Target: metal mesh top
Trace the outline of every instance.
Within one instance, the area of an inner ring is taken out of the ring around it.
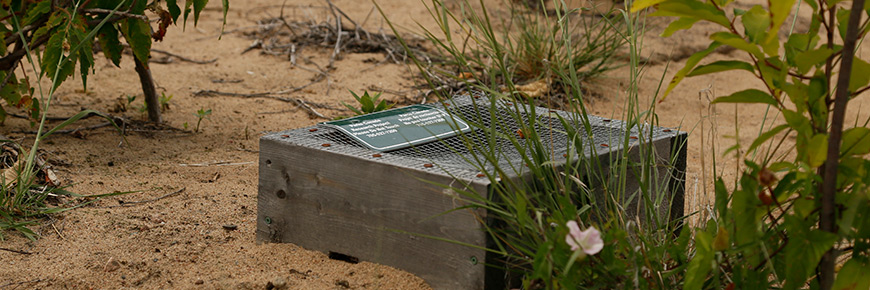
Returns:
[[[565,162],[568,154],[575,154],[577,146],[582,146],[585,157],[595,156],[622,149],[625,138],[641,136],[637,139],[629,138],[629,146],[636,146],[639,139],[654,140],[675,136],[679,131],[665,128],[655,128],[639,131],[636,126],[627,133],[623,122],[587,115],[591,128],[591,134],[583,127],[580,114],[562,111],[557,111],[499,100],[492,104],[490,98],[479,92],[459,94],[450,100],[430,105],[448,111],[453,118],[462,119],[473,128],[472,132],[442,139],[408,148],[382,153],[368,149],[340,131],[322,126],[302,128],[266,135],[262,139],[273,139],[365,159],[376,159],[380,162],[418,170],[445,172],[456,177],[470,180],[479,179],[478,175],[483,169],[491,172],[492,164],[480,160],[481,164],[474,160],[474,151],[497,152],[497,162],[503,169],[514,168],[519,176],[524,168],[523,156],[517,147],[529,149],[529,140],[521,137],[530,135],[521,132],[523,126],[516,119],[521,119],[526,128],[534,128],[548,154],[557,161]],[[563,121],[569,124],[583,136],[582,144],[570,144]],[[517,143],[504,136],[512,135]],[[531,150],[525,150],[528,157]],[[430,163],[434,166],[423,166]],[[330,144],[327,148],[322,144]]]

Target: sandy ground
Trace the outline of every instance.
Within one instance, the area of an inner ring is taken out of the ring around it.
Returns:
[[[233,1],[223,40],[216,39],[220,28],[219,1],[213,1],[196,28],[172,28],[164,41],[153,47],[199,60],[218,59],[215,63],[200,64],[178,61],[168,64],[151,64],[159,91],[174,96],[163,118],[176,129],[196,124],[195,111],[202,108],[214,110],[196,134],[167,131],[132,132],[124,145],[118,134],[107,128],[51,137],[43,146],[68,190],[88,195],[124,191],[139,192],[101,200],[86,207],[53,216],[34,228],[43,238],[33,242],[9,231],[0,246],[32,253],[25,255],[0,250],[0,288],[19,289],[44,288],[113,289],[130,287],[154,289],[215,288],[264,289],[268,284],[296,289],[428,289],[423,279],[397,269],[366,262],[354,264],[329,259],[326,255],[289,244],[259,244],[255,242],[257,183],[258,138],[268,132],[308,126],[323,121],[286,102],[261,98],[199,97],[192,94],[202,89],[244,93],[278,91],[306,84],[317,75],[310,71],[292,67],[287,58],[263,55],[257,50],[241,54],[252,42],[243,32],[255,30],[258,20],[281,15],[280,0]],[[761,84],[746,73],[725,73],[686,80],[666,101],[656,106],[661,125],[690,131],[687,189],[690,205],[705,204],[705,184],[710,184],[713,148],[719,152],[734,142],[735,137],[710,138],[735,134],[735,128],[740,128],[739,140],[746,145],[757,132],[766,107],[759,105],[709,107],[709,99]],[[403,65],[370,63],[385,58],[381,53],[345,55],[335,63],[330,79],[286,96],[336,107],[353,100],[347,90],[361,91],[374,86],[413,96],[416,73]],[[111,112],[124,96],[142,94],[129,54],[118,69],[101,56],[96,58],[96,74],[90,77],[86,93],[78,80],[67,81],[59,90],[50,115],[67,116],[83,108]],[[665,40],[657,36],[666,23],[664,19],[650,19],[643,54],[651,59],[640,85],[643,102],[649,103],[663,73],[667,81],[690,53],[706,47],[708,35],[717,28],[699,23],[694,29]],[[588,101],[594,114],[618,118],[625,103],[626,70],[616,70],[592,84],[604,97]],[[379,0],[388,17],[409,35],[420,32],[416,23],[435,27],[426,10],[418,1]],[[367,19],[366,28],[375,31],[385,25],[369,1],[335,0],[335,4],[355,19]],[[325,20],[323,1],[290,1],[284,11],[287,18]],[[32,135],[17,132],[32,130],[26,120],[9,118],[0,132],[13,138],[32,140]],[[324,67],[332,50],[309,47],[299,53]],[[725,168],[725,178],[733,178],[734,158],[719,156],[718,168]],[[867,103],[865,96],[856,101],[849,119],[867,118],[866,108],[859,114],[856,109]],[[738,52],[721,51],[711,59],[746,58]],[[138,121],[146,117],[135,110],[116,113]],[[101,122],[93,118],[71,126],[84,127]],[[331,118],[348,112],[318,109]],[[130,204],[177,192],[169,197],[151,202]],[[495,3],[490,7],[495,15],[507,13]],[[395,94],[384,95],[397,101],[404,98]],[[224,225],[236,225],[236,230],[225,230]]]

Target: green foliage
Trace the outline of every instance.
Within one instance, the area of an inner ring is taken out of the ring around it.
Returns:
[[[194,114],[197,118],[197,121],[194,132],[198,132],[200,127],[200,125],[203,119],[210,119],[209,117],[212,113],[212,109],[205,109],[201,108]]]
[[[172,100],[173,96],[174,95],[168,95],[168,96],[164,93],[163,92],[159,98],[159,101],[161,109],[161,111],[165,111],[170,109],[170,101]]]
[[[473,88],[486,92],[492,104],[506,100],[518,104],[535,105],[535,100],[519,98],[513,83],[538,78],[549,79],[567,99],[571,116],[560,119],[566,130],[553,129],[523,105],[500,112],[510,115],[498,121],[518,123],[519,131],[495,123],[494,116],[478,116],[463,120],[483,135],[480,139],[470,136],[464,138],[464,148],[453,148],[458,151],[475,153],[467,161],[483,173],[491,184],[489,192],[473,192],[464,184],[441,185],[457,193],[465,205],[457,209],[486,209],[486,216],[481,218],[494,244],[488,248],[499,260],[487,258],[490,267],[502,267],[522,278],[523,289],[587,289],[682,288],[684,275],[694,250],[690,245],[692,232],[687,226],[678,231],[679,220],[668,220],[660,210],[663,205],[672,203],[670,189],[657,182],[665,172],[657,170],[661,158],[648,146],[635,147],[629,155],[629,135],[613,137],[625,142],[622,150],[608,158],[584,158],[591,149],[586,141],[592,138],[592,123],[587,115],[581,82],[607,68],[609,57],[624,44],[628,44],[631,83],[636,84],[640,75],[639,39],[642,35],[644,23],[636,14],[606,14],[604,18],[578,17],[574,11],[557,10],[552,18],[514,9],[506,22],[514,21],[507,31],[496,31],[485,4],[477,10],[464,1],[458,3],[463,12],[458,14],[442,1],[431,1],[430,12],[444,35],[437,37],[427,30],[428,39],[443,51],[449,65],[445,70],[480,73],[480,83]],[[586,255],[572,250],[565,240],[568,232],[567,221],[578,221],[582,228],[594,227],[602,232],[604,247],[598,254]],[[654,107],[639,108],[637,90],[634,86],[627,95],[623,118],[629,128],[636,124],[656,124]],[[550,136],[560,135],[569,140],[566,160],[551,156]],[[511,165],[505,165],[504,146],[513,146],[522,159]],[[430,69],[420,59],[412,58],[425,76],[434,82]],[[629,212],[628,205],[642,199],[645,205]],[[628,182],[642,184],[638,190],[627,190]],[[518,180],[503,177],[520,175],[529,177]],[[646,130],[640,130],[641,139],[652,134]],[[451,33],[462,30],[461,39]],[[717,254],[710,250],[708,255],[712,260]]]
[[[35,116],[39,114],[40,106],[32,106],[33,90],[27,77],[16,72],[18,63],[25,57],[30,57],[30,51],[43,46],[42,54],[39,58],[40,77],[46,77],[53,81],[53,90],[75,73],[77,64],[83,87],[87,89],[87,76],[93,72],[94,58],[94,38],[106,57],[119,67],[123,49],[120,39],[121,35],[131,48],[135,58],[146,64],[150,56],[151,42],[162,40],[169,25],[177,21],[182,12],[176,0],[155,2],[126,0],[122,1],[97,0],[91,1],[62,1],[52,6],[52,0],[13,1],[0,7],[0,31],[6,31],[6,42],[0,45],[0,79],[4,80],[0,85],[0,96],[10,107],[33,107]],[[184,23],[192,10],[195,24],[208,0],[185,0]],[[158,15],[157,29],[152,28],[145,14],[146,10]],[[224,11],[224,24],[229,4],[227,0],[222,0]],[[5,108],[0,105],[0,124],[6,116]],[[30,44],[25,46],[20,43]]]
[[[352,111],[357,115],[362,115],[381,111],[389,109],[393,106],[393,104],[389,104],[384,100],[379,100],[382,93],[379,92],[373,96],[369,95],[368,91],[364,92],[362,96],[357,95],[354,91],[349,91],[352,95],[359,104],[360,108],[358,109],[346,103],[342,102],[343,105]]]
[[[853,58],[847,43],[860,43],[869,27],[867,20],[849,28],[850,10],[845,9],[847,1],[803,1],[812,8],[809,28],[806,32],[790,34],[785,42],[779,39],[780,31],[795,4],[795,0],[772,1],[730,14],[725,13],[729,3],[722,1],[699,2],[694,0],[635,1],[632,12],[654,7],[653,15],[678,16],[665,33],[670,34],[700,21],[718,23],[724,31],[712,34],[710,48],[694,54],[673,78],[666,92],[666,96],[683,78],[729,70],[748,71],[757,77],[764,89],[749,89],[715,99],[713,103],[764,104],[783,115],[784,123],[765,126],[745,152],[746,167],[729,193],[722,178],[716,182],[716,205],[718,217],[710,222],[733,233],[722,248],[715,250],[716,259],[711,261],[708,247],[710,236],[702,233],[695,234],[696,255],[690,265],[686,278],[686,289],[716,289],[731,286],[737,289],[754,289],[780,287],[786,289],[809,288],[838,289],[866,289],[870,283],[867,273],[870,250],[867,245],[870,231],[866,221],[870,219],[870,159],[870,131],[865,124],[849,128],[842,123],[848,101],[870,88],[870,65],[866,59]],[[749,61],[719,61],[699,66],[697,65],[718,46],[729,46],[744,53]],[[824,260],[845,263],[834,281],[834,264]],[[839,71],[846,62],[851,62],[851,71]],[[836,78],[848,80],[848,85],[837,85]],[[849,30],[856,31],[857,38],[847,38]],[[824,32],[835,38],[822,39]],[[832,185],[832,193],[823,189]],[[742,23],[742,30],[734,23]],[[833,227],[825,224],[832,220]]]

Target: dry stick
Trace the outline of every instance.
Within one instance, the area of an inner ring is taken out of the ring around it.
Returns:
[[[47,115],[46,120],[51,121],[65,121],[73,117],[58,117],[48,116]],[[29,116],[13,113],[7,113],[8,116],[17,118],[26,119],[30,119],[30,117]],[[80,119],[85,119],[93,117],[98,116],[97,114],[93,113],[85,116]]]
[[[186,164],[178,164],[178,166],[187,167],[198,167],[219,166],[228,166],[245,165],[254,164],[254,162],[237,162],[235,163],[227,161],[217,161],[215,162],[202,163]]]
[[[201,91],[194,92],[194,96],[199,96],[218,95],[235,97],[248,98],[265,98],[283,101],[293,103],[305,109],[310,113],[318,117],[325,119],[331,119],[320,113],[311,106],[305,102],[301,100],[293,98],[280,97],[271,95],[271,93],[265,93],[245,94],[225,92],[210,90],[199,90]],[[323,107],[327,107],[324,104]]]
[[[121,11],[116,11],[104,9],[97,8],[93,8],[91,9],[83,9],[82,11],[86,13],[99,14],[108,14],[113,13],[114,15],[126,18],[135,18],[147,21],[150,20],[144,15],[135,14]]]
[[[110,126],[112,125],[112,122],[105,122],[99,124],[82,128],[71,129],[59,130],[52,133],[55,134],[67,134],[76,132],[81,131],[92,130]],[[38,132],[36,131],[32,131],[16,130],[15,133],[35,134]]]
[[[0,250],[6,251],[19,254],[27,255],[31,255],[34,253],[25,251],[12,249],[0,247]]]
[[[330,0],[326,0],[329,5],[331,9],[330,10],[332,14],[336,19],[336,25],[335,29],[336,37],[336,41],[332,55],[330,56],[329,63],[326,68],[334,68],[334,63],[336,56],[340,53],[342,34],[341,17],[337,15],[335,11],[336,9],[334,5],[332,4]],[[327,94],[328,96],[328,91]]]
[[[4,289],[9,286],[16,285],[28,284],[37,283],[43,281],[42,279],[33,279],[35,280],[16,282],[12,282],[0,285],[0,289]]]
[[[216,62],[219,58],[214,58],[210,60],[196,60],[185,57],[177,54],[162,50],[156,49],[151,49],[152,52],[155,52],[163,54],[180,59],[180,60],[197,64],[208,64]]]
[[[282,4],[280,11],[280,14],[279,18],[285,27],[287,27],[290,31],[293,36],[293,37],[297,37],[297,35],[295,31],[293,29],[286,21],[284,18],[284,8],[287,1],[285,0]]]
[[[152,202],[156,201],[176,195],[186,190],[186,187],[182,187],[182,188],[173,192],[164,195],[153,199],[137,201],[129,202],[125,202],[121,204],[117,205],[101,207],[99,208],[108,208],[125,207],[129,207]]]
[[[864,0],[853,1],[845,39],[842,50],[842,58],[838,78],[828,143],[827,159],[824,164],[823,171],[823,181],[821,185],[822,193],[821,208],[819,226],[821,230],[833,233],[837,233],[836,218],[836,208],[837,180],[840,148],[845,114],[851,92],[849,88],[856,43],[859,36],[858,31],[865,2]],[[824,254],[819,264],[819,282],[822,289],[831,289],[834,283],[836,258],[838,254],[836,249],[832,248]]]

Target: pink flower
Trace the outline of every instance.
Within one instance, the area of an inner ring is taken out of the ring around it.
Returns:
[[[569,229],[569,234],[565,237],[566,242],[571,248],[572,251],[576,251],[581,248],[587,255],[594,255],[601,251],[604,245],[599,231],[593,227],[589,227],[585,231],[581,231],[576,221],[572,220],[567,222],[567,226]]]

